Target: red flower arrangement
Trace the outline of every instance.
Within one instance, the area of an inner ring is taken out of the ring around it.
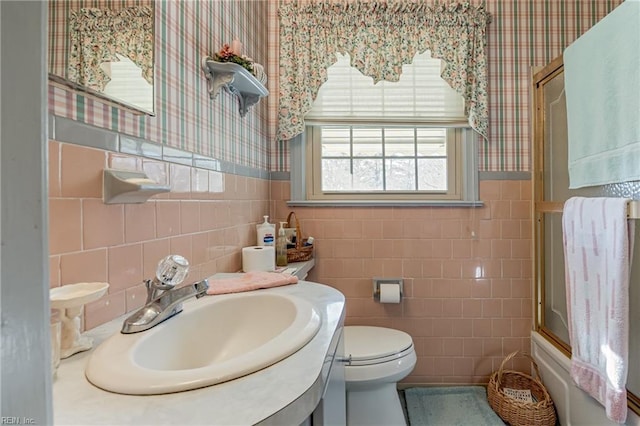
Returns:
[[[246,69],[253,74],[254,72],[253,65],[253,61],[249,58],[245,56],[240,54],[241,46],[240,41],[235,40],[232,47],[228,44],[224,44],[221,50],[214,54],[214,60],[220,62],[230,62],[235,63],[241,66]]]

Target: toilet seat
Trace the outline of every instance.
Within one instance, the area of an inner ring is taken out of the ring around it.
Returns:
[[[387,328],[363,326],[348,326],[344,328],[345,354],[348,361],[347,366],[362,366],[379,364],[397,360],[413,353],[414,353],[413,341],[410,335],[401,331]]]

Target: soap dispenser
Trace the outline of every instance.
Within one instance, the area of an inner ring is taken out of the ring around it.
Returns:
[[[262,217],[264,218],[264,222],[256,225],[257,231],[257,246],[274,246],[275,241],[275,225],[268,222],[268,216],[266,215]]]
[[[287,222],[280,222],[280,227],[276,243],[276,266],[288,266],[287,255],[287,243],[285,229]]]

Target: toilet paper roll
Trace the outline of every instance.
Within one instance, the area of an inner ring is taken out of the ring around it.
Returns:
[[[275,248],[272,246],[250,246],[242,249],[242,267],[244,272],[259,271],[275,271]]]
[[[380,303],[399,303],[401,298],[400,289],[400,284],[389,284],[381,283],[380,286]]]

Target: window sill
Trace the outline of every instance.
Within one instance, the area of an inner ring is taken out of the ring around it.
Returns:
[[[371,207],[484,207],[483,201],[479,201],[429,200],[339,200],[301,200],[299,201],[287,201],[287,206],[308,207],[360,207],[364,206]]]

